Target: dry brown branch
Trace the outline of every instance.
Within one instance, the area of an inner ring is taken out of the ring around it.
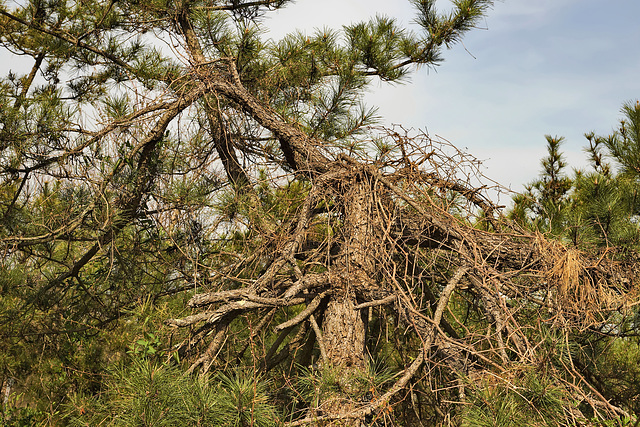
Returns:
[[[327,357],[327,352],[325,348],[324,341],[322,337],[322,333],[317,323],[313,314],[309,316],[310,323],[316,335],[316,339],[319,347],[322,359],[326,364],[329,360]]]
[[[303,311],[293,318],[287,321],[276,326],[274,329],[276,331],[284,330],[284,329],[292,327],[300,323],[313,314],[327,294],[327,292],[323,292],[315,297]],[[312,320],[312,325],[314,322]]]
[[[373,307],[390,304],[391,303],[397,300],[397,295],[393,294],[382,299],[378,300],[371,301],[357,305],[357,306],[353,309],[358,310],[365,308]]]
[[[252,296],[245,300],[235,301],[224,305],[215,310],[189,316],[179,319],[170,319],[165,322],[170,326],[179,327],[186,327],[205,321],[210,324],[214,324],[218,322],[223,318],[234,312],[240,311],[241,312],[253,310],[261,308],[280,307],[297,305],[305,302],[305,298],[293,298],[288,300],[273,298],[264,298]]]
[[[217,356],[218,353],[222,347],[227,337],[226,333],[227,329],[226,326],[219,325],[217,332],[204,353],[194,362],[189,367],[185,374],[188,375],[192,373],[201,365],[204,367],[199,371],[204,374],[209,370],[211,365]]]

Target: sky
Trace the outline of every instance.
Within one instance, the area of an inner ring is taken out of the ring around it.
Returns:
[[[541,173],[540,159],[546,154],[546,134],[565,137],[565,157],[571,167],[586,167],[584,133],[592,131],[600,135],[611,134],[621,118],[620,111],[623,102],[640,98],[640,0],[506,0],[498,1],[475,30],[468,33],[460,44],[444,52],[445,61],[436,70],[421,68],[414,73],[410,82],[403,85],[374,84],[366,99],[368,104],[378,106],[383,125],[401,124],[442,137],[483,161],[486,176],[517,192]],[[414,13],[408,0],[299,0],[267,21],[276,37],[292,26],[309,30],[325,26],[336,27],[365,19],[378,13],[397,18],[400,23],[411,26]],[[437,5],[446,9],[451,3],[440,0]]]
[[[444,52],[445,62],[435,69],[418,69],[407,84],[397,85],[375,82],[366,97],[367,105],[378,106],[382,125],[398,124],[444,138],[484,162],[484,175],[518,192],[541,172],[540,160],[545,154],[545,134],[567,138],[563,149],[570,166],[584,167],[586,162],[584,133],[592,131],[601,135],[609,134],[618,124],[622,102],[640,98],[640,0],[498,0],[476,30],[467,33],[462,43]],[[414,13],[409,0],[298,0],[284,9],[268,16],[264,21],[271,29],[270,37],[277,38],[295,28],[309,32],[322,27],[339,28],[343,25],[368,19],[378,13],[397,18],[400,23],[411,27]],[[5,75],[9,68],[16,68],[15,60],[0,52],[0,74]],[[451,5],[448,0],[438,0],[437,5],[445,9]]]

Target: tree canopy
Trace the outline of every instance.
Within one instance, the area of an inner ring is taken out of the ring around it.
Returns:
[[[477,160],[449,144],[419,133],[376,126],[376,112],[363,104],[363,93],[373,82],[404,82],[416,68],[438,66],[444,49],[457,43],[493,6],[490,0],[455,0],[449,13],[438,12],[435,0],[414,0],[416,29],[403,28],[393,18],[377,16],[366,22],[308,33],[294,32],[277,41],[265,37],[263,17],[281,8],[298,6],[287,0],[215,0],[89,1],[33,0],[13,5],[0,4],[0,42],[5,50],[33,59],[27,74],[9,74],[0,82],[0,292],[1,374],[5,424],[35,421],[58,425],[447,425],[613,425],[638,421],[637,283],[637,195],[640,107],[626,103],[621,129],[609,137],[587,136],[594,170],[565,177],[559,138],[550,138],[543,176],[517,198],[508,216],[486,196]],[[619,173],[603,159],[606,153],[615,159]]]

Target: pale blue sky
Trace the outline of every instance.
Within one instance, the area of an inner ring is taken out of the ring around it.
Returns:
[[[583,133],[591,131],[601,134],[610,133],[620,118],[619,110],[623,102],[640,97],[640,0],[506,0],[497,2],[479,29],[467,34],[463,42],[445,53],[445,62],[436,70],[418,69],[410,83],[400,86],[376,85],[368,100],[371,105],[379,105],[384,124],[401,123],[443,137],[485,161],[486,175],[515,190],[522,190],[523,184],[536,177],[540,170],[540,159],[545,153],[545,134],[566,136],[565,152],[571,165],[582,166],[585,162]],[[411,23],[413,11],[409,1],[402,0],[299,0],[270,22],[279,32],[290,25],[307,28],[342,25],[373,15],[377,12],[396,17],[405,24]],[[437,4],[447,7],[449,2],[441,0]]]
[[[485,161],[486,175],[515,190],[521,190],[524,183],[533,179],[541,169],[539,161],[545,152],[545,134],[566,136],[565,152],[572,166],[584,165],[584,133],[590,131],[602,134],[609,133],[620,119],[619,109],[624,101],[640,98],[640,0],[505,0],[496,2],[479,29],[467,34],[462,44],[445,53],[445,62],[435,70],[419,69],[408,84],[391,86],[376,83],[367,98],[368,104],[379,106],[383,124],[399,123],[443,137]],[[265,21],[273,30],[273,38],[296,27],[308,31],[325,26],[334,28],[381,13],[397,17],[402,24],[411,24],[413,9],[408,0],[299,0]],[[16,69],[18,63],[1,52],[0,57],[0,74],[5,75],[9,68]],[[448,8],[449,1],[439,0],[438,5]]]

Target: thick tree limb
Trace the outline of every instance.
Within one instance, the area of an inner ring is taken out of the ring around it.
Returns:
[[[306,174],[315,175],[327,171],[327,166],[331,163],[328,158],[319,151],[318,147],[322,146],[321,142],[312,139],[296,125],[288,123],[269,107],[262,104],[242,86],[234,64],[227,60],[229,80],[217,73],[201,75],[201,79],[213,90],[221,94],[240,105],[244,111],[252,117],[262,126],[272,132],[280,142],[282,151],[290,167],[294,170]]]

